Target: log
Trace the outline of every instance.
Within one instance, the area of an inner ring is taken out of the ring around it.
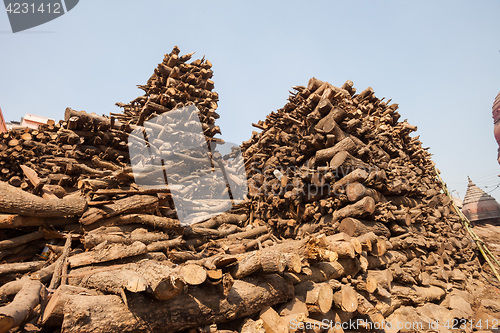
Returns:
[[[70,267],[76,267],[83,266],[130,257],[136,256],[142,254],[144,254],[148,252],[147,246],[140,242],[135,242],[130,245],[116,244],[107,244],[106,242],[100,244],[100,246],[96,247],[91,251],[86,252],[74,255],[68,258]]]
[[[333,301],[337,307],[347,312],[352,312],[356,311],[358,307],[358,303],[357,292],[350,286],[346,285],[342,285],[340,290],[333,294]]]
[[[245,256],[240,260],[236,264],[231,270],[231,274],[235,279],[239,279],[255,273],[261,270],[261,271],[269,273],[282,273],[286,266],[286,262],[284,256],[279,252],[275,250],[271,247],[260,251],[254,251]]]
[[[60,327],[63,321],[64,313],[64,307],[66,303],[70,300],[70,296],[77,295],[98,296],[100,293],[94,290],[77,286],[67,285],[60,285],[51,297],[45,308],[41,319],[42,325],[50,327]]]
[[[76,222],[78,220],[75,218],[57,218],[35,217],[24,216],[13,214],[0,214],[0,229],[11,229],[25,227],[50,226],[63,226],[67,224],[71,224]]]
[[[41,268],[45,263],[44,261],[35,261],[33,262],[23,262],[9,263],[0,265],[0,275],[18,273],[31,271],[35,271]]]
[[[266,333],[288,333],[287,323],[285,322],[284,318],[281,318],[275,310],[271,307],[268,306],[261,310],[259,317],[263,324],[263,328],[264,328]]]
[[[390,238],[391,234],[390,230],[383,223],[374,221],[366,221],[348,217],[348,218],[343,219],[339,226],[339,231],[347,234],[350,236],[355,237],[360,236],[367,233],[372,232],[376,235],[385,237]]]
[[[330,162],[330,168],[334,170],[340,171],[341,175],[346,175],[351,172],[357,169],[361,169],[370,172],[372,168],[368,164],[357,158],[353,156],[347,151],[341,151],[334,155]]]
[[[333,292],[331,287],[326,283],[316,283],[309,281],[304,282],[300,283],[295,286],[295,292],[297,296],[302,297],[307,305],[308,312],[313,313],[326,313],[331,310],[333,299]]]
[[[182,265],[178,272],[179,275],[183,281],[190,285],[199,285],[203,283],[207,278],[207,271],[202,267],[198,265],[193,264]]]
[[[5,213],[16,214],[35,217],[56,217],[81,216],[86,208],[86,202],[82,197],[74,196],[61,199],[52,199],[46,200],[12,186],[4,182],[0,182],[0,211]]]
[[[388,201],[381,193],[374,189],[367,187],[360,183],[354,182],[356,183],[349,183],[347,186],[345,191],[348,198],[351,202],[356,202],[364,197],[368,196],[373,198],[376,203],[384,203]]]
[[[352,152],[356,151],[357,147],[357,146],[354,142],[350,137],[346,137],[346,138],[339,142],[334,146],[329,148],[324,149],[316,151],[316,160],[319,162],[329,160],[331,160],[333,156],[342,151]]]
[[[344,192],[350,183],[361,182],[365,181],[368,178],[369,174],[366,170],[361,169],[357,169],[353,171],[346,175],[338,181],[334,183],[332,190],[334,194],[339,194]]]
[[[168,234],[161,232],[149,232],[145,229],[137,228],[131,232],[126,231],[124,232],[114,232],[106,233],[100,232],[100,229],[96,229],[89,233],[84,236],[83,242],[86,249],[90,249],[104,242],[113,243],[117,243],[129,245],[135,242],[140,242],[146,245],[156,242],[164,241],[170,238]]]
[[[156,299],[161,300],[168,300],[175,297],[184,291],[187,281],[193,283],[194,279],[183,272],[167,264],[153,260],[141,260],[141,261],[129,264],[109,266],[105,268],[97,267],[90,269],[85,267],[72,271],[68,281],[72,284],[77,284],[82,287],[95,289],[105,293],[112,293],[119,295],[122,290],[126,290],[136,293],[145,291],[150,294]]]
[[[337,241],[332,239],[335,237],[330,236],[326,237],[326,238],[328,242],[328,246],[330,250],[335,252],[337,253],[339,258],[354,258],[356,257],[356,253],[354,245],[349,241]]]
[[[293,286],[284,279],[277,275],[266,275],[236,281],[226,297],[218,291],[216,286],[193,287],[189,294],[182,294],[167,301],[153,301],[141,294],[129,295],[128,300],[128,307],[123,304],[120,297],[111,295],[101,296],[85,296],[79,295],[71,296],[64,309],[65,314],[62,328],[62,332],[102,332],[106,331],[135,332],[139,331],[164,332],[167,327],[169,331],[174,332],[218,322],[218,323],[248,316],[257,313],[266,307],[285,302],[293,297]]]
[[[133,196],[118,200],[112,204],[104,206],[100,208],[90,208],[80,217],[80,223],[84,225],[89,225],[105,218],[113,217],[122,214],[137,212],[150,209],[158,203],[158,199],[152,196],[146,195],[135,195]]]
[[[168,249],[181,246],[185,244],[184,239],[183,241],[182,236],[181,236],[174,239],[154,242],[147,245],[147,251],[150,252],[155,252],[168,250]]]
[[[17,294],[13,301],[9,304],[0,308],[0,333],[6,333],[11,329],[20,325],[26,320],[27,320],[30,314],[34,311],[35,307],[41,303],[45,297],[45,288],[39,280],[32,280],[27,282]]]
[[[375,203],[372,197],[366,197],[353,204],[347,206],[335,211],[332,216],[332,221],[335,222],[343,219],[348,217],[352,217],[363,216],[372,214],[375,210]]]
[[[36,240],[42,239],[44,236],[44,231],[41,230],[21,236],[13,238],[8,240],[0,241],[0,250],[3,250],[16,247]]]
[[[94,223],[88,226],[95,229],[104,226],[113,226],[135,224],[142,224],[146,225],[150,227],[158,228],[168,230],[176,229],[180,229],[180,224],[179,220],[171,218],[145,214],[120,214],[120,215],[105,219]]]

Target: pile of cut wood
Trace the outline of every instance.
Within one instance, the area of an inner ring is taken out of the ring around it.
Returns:
[[[289,332],[398,331],[421,322],[424,331],[435,320],[471,319],[473,297],[465,291],[467,281],[480,267],[473,247],[448,199],[442,192],[429,154],[417,138],[409,135],[417,128],[399,119],[396,106],[375,97],[371,87],[357,94],[350,80],[339,88],[313,78],[306,87],[295,87],[286,105],[254,126],[261,130],[242,146],[249,183],[248,199],[228,212],[186,227],[180,226],[168,188],[140,188],[132,171],[127,144],[130,132],[157,116],[188,104],[197,105],[207,142],[223,142],[213,136],[221,131],[215,124],[218,96],[213,90],[211,63],[205,59],[187,63],[192,54],[180,56],[177,46],[159,65],[143,89],[145,94],[128,104],[118,103],[124,112],[103,116],[67,109],[64,121],[43,125],[37,130],[14,130],[0,137],[0,213],[0,333],[13,330],[80,332]]]

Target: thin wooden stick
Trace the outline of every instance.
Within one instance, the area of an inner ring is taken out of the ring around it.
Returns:
[[[478,237],[476,233],[472,229],[471,224],[467,217],[463,213],[456,205],[453,200],[445,182],[441,178],[437,169],[435,169],[437,178],[441,182],[444,194],[445,194],[451,199],[451,203],[455,210],[459,216],[464,226],[472,238],[474,242],[492,270],[496,278],[500,283],[500,276],[490,259],[490,257],[494,260],[496,264],[500,267],[500,263],[496,257],[488,248],[485,242]]]

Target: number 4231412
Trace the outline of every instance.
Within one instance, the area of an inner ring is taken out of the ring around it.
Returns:
[[[499,320],[495,319],[491,320],[482,320],[480,319],[476,321],[470,320],[462,319],[454,318],[456,319],[446,321],[443,326],[446,328],[453,330],[458,329],[468,329],[466,328],[484,330],[495,329],[499,328]]]
[[[12,14],[26,14],[30,13],[34,14],[37,13],[44,14],[42,13],[51,14],[62,14],[62,9],[60,3],[43,3],[38,4],[30,3],[23,3],[13,2],[8,4],[6,8],[7,13]]]

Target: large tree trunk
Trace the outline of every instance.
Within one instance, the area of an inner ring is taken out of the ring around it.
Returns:
[[[293,285],[278,275],[264,275],[243,280],[236,280],[228,295],[225,296],[213,286],[195,287],[187,294],[182,294],[168,301],[155,301],[143,295],[131,295],[128,299],[129,307],[125,306],[118,296],[71,296],[64,310],[64,320],[61,332],[136,332],[142,330],[147,330],[151,332],[174,332],[215,322],[223,322],[257,313],[266,306],[282,303],[292,298],[294,293]]]

